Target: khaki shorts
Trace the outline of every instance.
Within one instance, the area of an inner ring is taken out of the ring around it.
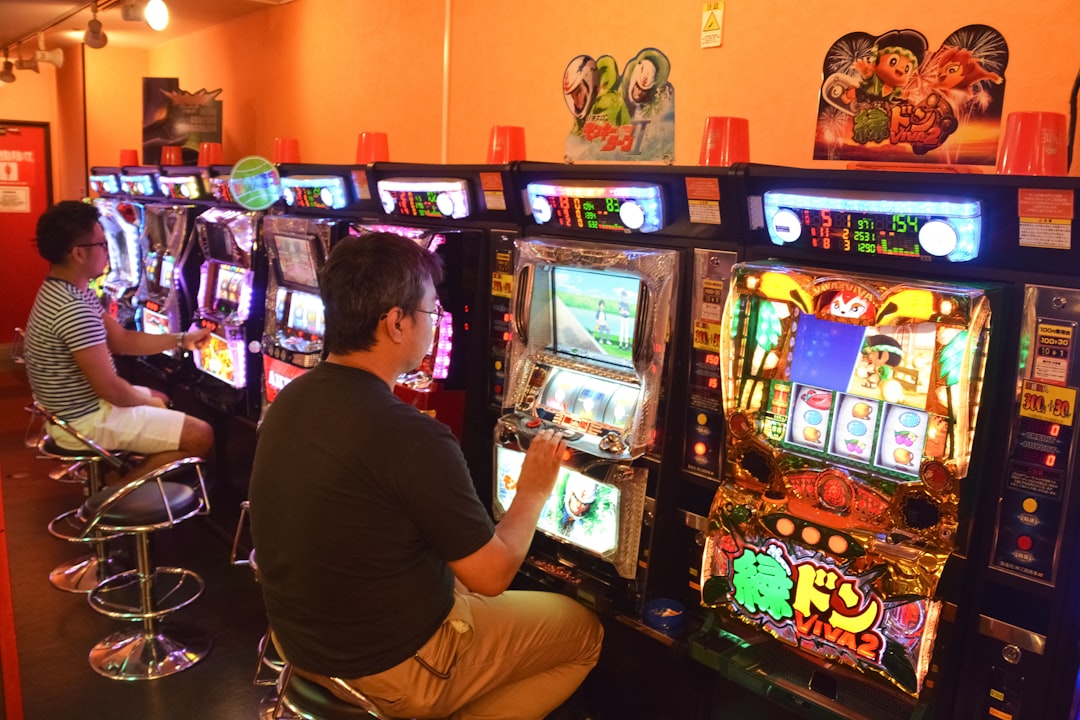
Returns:
[[[107,450],[123,450],[144,454],[154,454],[178,449],[186,415],[178,411],[146,405],[123,407],[116,406],[100,399],[97,411],[68,423],[75,429]],[[60,428],[50,425],[46,431],[60,447],[71,450],[86,449],[78,440]],[[134,386],[144,395],[151,397],[150,389],[142,386]]]

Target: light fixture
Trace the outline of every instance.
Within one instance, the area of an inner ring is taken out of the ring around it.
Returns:
[[[17,50],[18,56],[14,64],[15,68],[21,70],[27,70],[39,73],[38,62],[34,57],[24,59],[21,54],[21,45]]]
[[[15,80],[15,76],[13,70],[13,63],[8,58],[8,52],[5,48],[4,57],[3,69],[0,73],[0,81],[7,83],[13,83]]]
[[[83,41],[86,46],[95,49],[100,49],[106,46],[107,42],[107,37],[102,28],[102,24],[97,18],[97,3],[95,2],[91,7],[93,16],[88,25]]]
[[[149,0],[144,11],[146,22],[154,31],[162,31],[168,26],[169,20],[169,12],[168,8],[163,0]]]
[[[64,57],[63,51],[59,48],[55,48],[47,51],[45,45],[44,33],[38,33],[38,47],[34,57],[35,62],[46,62],[51,64],[58,68],[63,67]]]

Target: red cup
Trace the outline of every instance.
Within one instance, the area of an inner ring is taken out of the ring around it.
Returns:
[[[163,166],[178,166],[183,164],[182,153],[182,149],[180,146],[166,145],[161,147],[161,155],[160,164]]]
[[[137,149],[120,149],[119,164],[122,167],[139,166],[139,157]]]
[[[516,160],[525,160],[525,131],[523,127],[515,126],[494,125],[491,130],[487,159],[487,164],[506,164]]]
[[[997,161],[997,173],[1002,174],[1049,176],[1063,176],[1067,174],[1067,119],[1064,114],[1052,112],[1015,112],[1008,115],[1006,132],[999,151]]]
[[[199,151],[197,165],[204,167],[222,163],[222,144],[217,142],[202,142],[199,147]]]
[[[300,163],[299,143],[297,138],[279,137],[274,140],[274,148],[272,158],[273,164],[290,163]]]
[[[728,166],[737,162],[749,162],[749,126],[747,118],[714,116],[707,117],[699,157],[699,166]]]
[[[365,131],[359,133],[356,154],[356,164],[365,164],[388,161],[388,135],[384,132],[373,132]]]

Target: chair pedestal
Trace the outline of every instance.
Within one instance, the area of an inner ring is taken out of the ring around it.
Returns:
[[[105,580],[127,570],[128,563],[114,555],[109,555],[102,545],[98,545],[99,552],[93,555],[86,555],[63,563],[50,572],[49,581],[56,588],[67,592],[78,593],[88,593]]]
[[[98,642],[90,651],[89,662],[92,669],[108,678],[122,680],[141,680],[165,677],[189,668],[204,658],[210,651],[212,644],[210,637],[200,629],[174,624],[160,624],[152,620],[146,620],[140,628],[117,632]]]

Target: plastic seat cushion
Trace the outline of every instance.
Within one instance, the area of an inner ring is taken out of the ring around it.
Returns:
[[[69,449],[62,447],[55,442],[52,437],[47,435],[44,439],[42,449],[46,452],[52,454],[71,458],[72,460],[83,459],[100,459],[102,456],[88,448],[83,448],[75,450]]]
[[[362,707],[345,701],[334,695],[330,690],[315,682],[295,673],[290,677],[288,687],[286,691],[286,697],[300,709],[317,717],[321,720],[349,720],[353,718],[366,718],[370,720],[372,716]]]
[[[110,526],[141,526],[158,524],[168,521],[169,515],[162,501],[162,495],[157,483],[152,481],[141,485],[106,511],[101,520],[103,524]],[[189,486],[174,482],[163,482],[164,493],[174,518],[185,515],[197,509],[200,501],[196,492]],[[97,514],[98,510],[121,486],[113,486],[96,493],[86,500],[80,514],[85,518],[90,518]]]

